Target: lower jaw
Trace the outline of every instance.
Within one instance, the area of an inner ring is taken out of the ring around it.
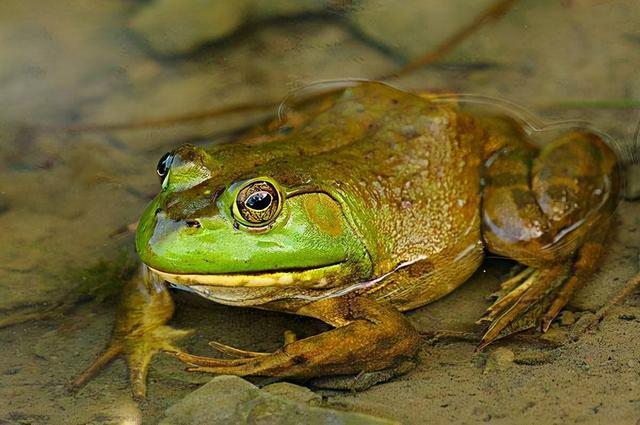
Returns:
[[[148,266],[149,270],[168,282],[180,285],[188,286],[192,285],[209,286],[236,287],[287,287],[291,286],[313,288],[324,288],[330,285],[330,280],[326,276],[335,275],[340,271],[342,263],[338,263],[321,267],[298,271],[270,272],[266,273],[246,274],[192,274],[172,273],[158,270]]]

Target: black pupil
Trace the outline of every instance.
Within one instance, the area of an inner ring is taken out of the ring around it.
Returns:
[[[248,208],[259,211],[265,210],[270,206],[272,202],[272,198],[271,194],[265,191],[259,191],[249,196],[246,201],[245,204]]]
[[[170,167],[173,160],[173,156],[171,152],[167,152],[169,153],[164,154],[159,161],[157,167],[157,172],[161,179],[161,180],[165,178],[168,172]]]

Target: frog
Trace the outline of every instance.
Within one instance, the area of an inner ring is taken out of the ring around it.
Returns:
[[[204,147],[185,144],[162,156],[156,169],[162,186],[139,220],[135,240],[142,267],[124,289],[110,345],[73,384],[81,385],[118,355],[126,356],[134,396],[145,397],[148,366],[154,355],[163,350],[189,366],[188,371],[322,382],[383,382],[412,368],[421,345],[421,336],[404,313],[443,298],[471,278],[487,254],[514,260],[522,267],[501,284],[500,295],[478,322],[487,324],[478,349],[513,333],[534,328],[546,331],[580,284],[589,278],[597,266],[620,194],[619,160],[603,134],[582,126],[567,127],[541,145],[520,119],[505,112],[482,112],[428,93],[409,93],[379,82],[365,81],[344,84],[297,99],[285,115],[256,126],[233,141]],[[193,331],[167,326],[175,308],[169,288],[187,290],[216,303],[269,310],[318,319],[330,326],[330,330],[301,339],[287,332],[283,346],[274,352],[251,351],[214,341],[209,344],[224,356],[205,356],[184,352],[174,342]]]

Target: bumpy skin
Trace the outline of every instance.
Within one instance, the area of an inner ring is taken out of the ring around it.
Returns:
[[[146,280],[166,281],[221,303],[256,307],[315,317],[335,327],[332,331],[297,341],[290,338],[282,349],[274,353],[256,353],[213,343],[215,348],[238,359],[198,357],[155,343],[202,372],[308,378],[327,375],[374,374],[393,376],[419,349],[419,336],[399,311],[411,310],[446,295],[467,280],[481,262],[485,249],[517,260],[529,268],[503,284],[504,294],[486,313],[490,325],[482,345],[510,333],[542,324],[546,328],[576,286],[593,268],[619,192],[615,155],[597,135],[573,129],[539,151],[513,118],[468,114],[455,105],[405,93],[377,83],[363,83],[298,101],[284,123],[278,120],[256,129],[238,141],[205,149],[185,145],[172,152],[160,193],[145,212],[138,228],[137,249],[148,270]],[[271,188],[269,208],[243,216],[244,202],[252,192]],[[145,307],[131,302],[122,322],[139,322]],[[132,380],[139,396],[144,394],[144,373]],[[154,285],[147,297],[166,296],[166,290]],[[132,364],[140,364],[133,349],[128,351]],[[249,222],[257,217],[268,218],[262,223]]]

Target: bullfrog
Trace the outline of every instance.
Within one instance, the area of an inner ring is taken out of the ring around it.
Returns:
[[[247,132],[237,140],[204,148],[186,144],[164,155],[156,166],[162,188],[140,218],[135,243],[142,263],[139,273],[126,285],[109,347],[75,382],[79,385],[118,355],[127,357],[133,394],[143,398],[149,361],[158,351],[165,351],[191,366],[188,370],[218,374],[306,379],[369,377],[369,382],[380,382],[408,370],[420,346],[421,336],[402,313],[440,299],[464,283],[478,269],[486,252],[514,260],[523,267],[501,285],[501,294],[480,320],[488,325],[479,348],[512,333],[536,327],[545,332],[579,285],[596,267],[621,189],[617,156],[600,133],[580,127],[566,129],[540,144],[522,121],[508,114],[475,112],[454,101],[442,102],[435,95],[407,93],[376,81],[346,84],[299,99],[287,114]],[[211,346],[227,357],[207,357],[184,352],[174,342],[189,332],[167,326],[175,308],[168,288],[185,289],[214,302],[234,306],[246,306],[316,318],[331,326],[331,330],[301,340],[287,333],[283,347],[271,353],[249,351],[212,341]]]

